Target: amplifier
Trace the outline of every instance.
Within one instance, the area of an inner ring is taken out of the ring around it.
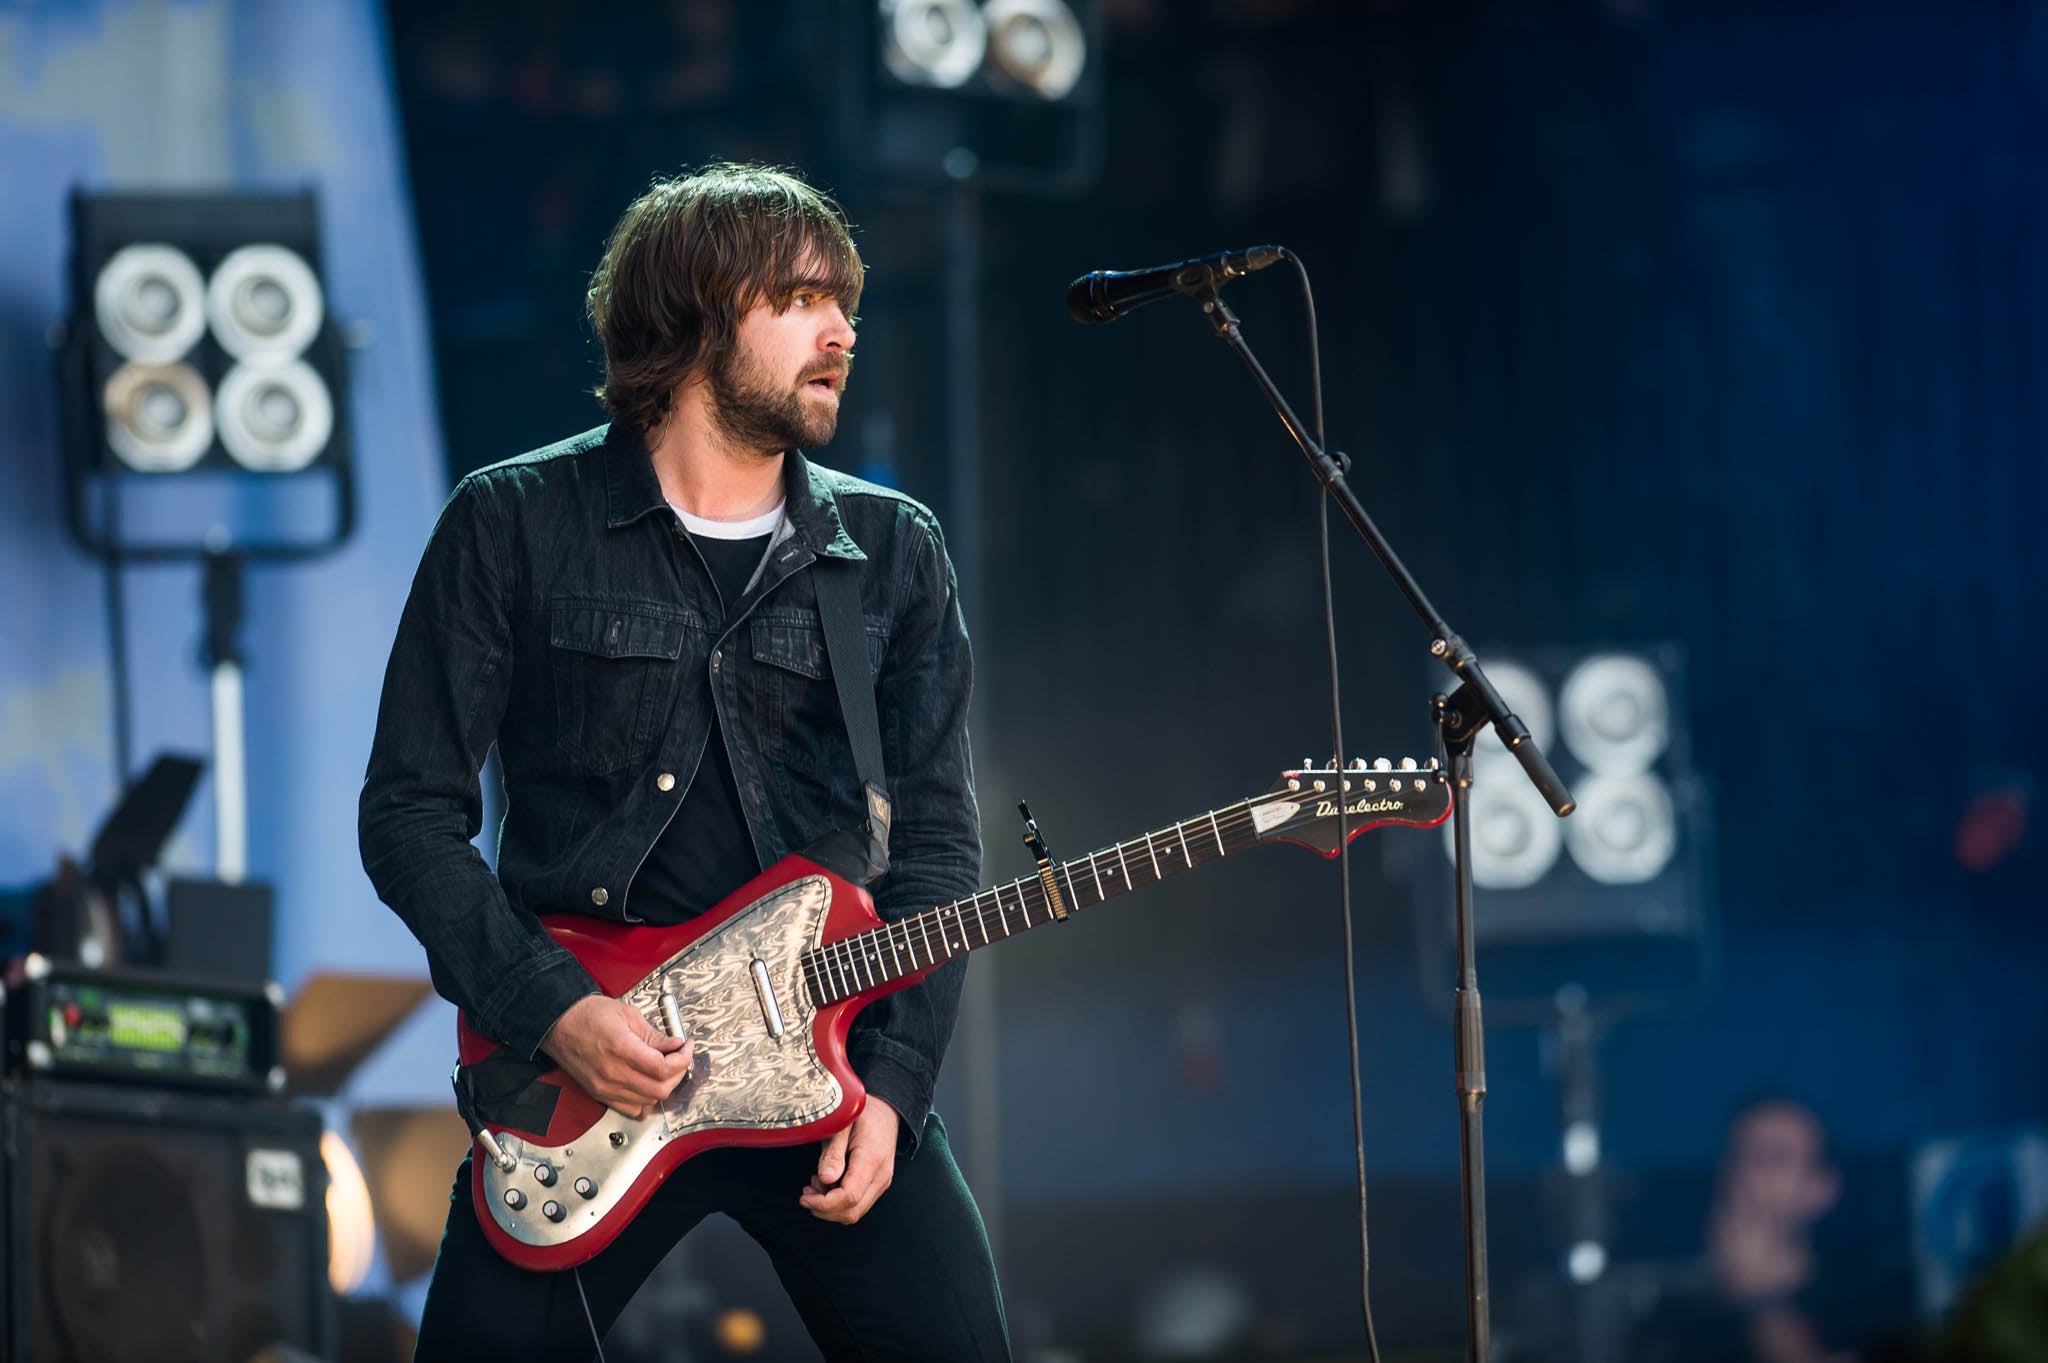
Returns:
[[[131,970],[97,970],[32,954],[10,967],[6,1003],[6,1054],[8,1069],[27,1074],[145,1082],[153,1086],[243,1092],[279,1091],[285,1080],[278,1049],[278,1010],[282,992],[276,986],[190,979]]]

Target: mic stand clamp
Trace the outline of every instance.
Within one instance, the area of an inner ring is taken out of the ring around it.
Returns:
[[[1484,1191],[1482,1106],[1486,1090],[1481,1012],[1471,928],[1471,822],[1467,797],[1472,783],[1472,747],[1479,731],[1490,723],[1553,811],[1561,818],[1576,808],[1573,796],[1481,669],[1476,655],[1435,609],[1346,481],[1348,462],[1325,451],[1304,426],[1243,339],[1239,321],[1212,285],[1193,292],[1213,330],[1241,359],[1306,457],[1328,496],[1332,496],[1431,633],[1430,653],[1455,673],[1460,683],[1448,697],[1436,696],[1431,704],[1454,794],[1454,866],[1459,964],[1455,1001],[1454,1063],[1460,1108],[1461,1176],[1465,1230],[1469,1363],[1484,1363],[1491,1356]]]

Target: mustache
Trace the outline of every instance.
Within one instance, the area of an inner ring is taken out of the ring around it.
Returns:
[[[798,382],[808,382],[817,378],[830,377],[845,380],[850,373],[852,358],[849,354],[826,361],[808,368],[800,374]]]

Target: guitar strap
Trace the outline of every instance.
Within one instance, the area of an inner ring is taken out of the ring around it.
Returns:
[[[860,561],[819,558],[814,569],[814,579],[829,660],[863,792],[866,811],[866,846],[857,854],[864,863],[855,879],[866,886],[886,872],[889,864],[888,845],[892,808],[887,791],[874,689],[869,680],[868,656],[859,595]]]

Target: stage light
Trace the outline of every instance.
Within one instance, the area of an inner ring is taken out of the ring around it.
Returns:
[[[883,60],[890,73],[906,83],[956,90],[974,76],[983,64],[988,36],[983,14],[968,0],[881,0]]]
[[[347,1295],[361,1286],[371,1269],[375,1246],[375,1226],[370,1195],[363,1173],[346,1141],[331,1129],[321,1133],[320,1151],[329,1176],[326,1200],[329,1223],[329,1281],[336,1294]]]
[[[204,288],[199,271],[186,253],[164,243],[134,243],[114,253],[101,267],[93,283],[94,314],[102,337],[122,358],[143,363],[165,363],[180,358],[199,339],[205,327]]]
[[[239,359],[284,361],[298,357],[318,333],[325,316],[323,294],[316,275],[299,254],[279,244],[259,243],[234,249],[216,267],[206,292],[207,314],[215,336],[225,351]]]
[[[1634,885],[1652,880],[1666,868],[1676,851],[1678,834],[1672,799],[1664,783],[1649,774],[1619,775],[1592,774],[1581,778],[1574,788],[1579,800],[1578,812],[1566,822],[1565,841],[1574,862],[1593,880],[1610,885]]]
[[[260,473],[290,473],[305,468],[327,445],[333,429],[333,410],[327,387],[311,367],[297,359],[281,364],[242,363],[231,369],[219,387],[217,418],[221,442],[232,458],[246,469]]]
[[[1597,1170],[1602,1156],[1599,1129],[1591,1121],[1579,1120],[1570,1123],[1564,1130],[1561,1145],[1562,1158],[1567,1171],[1575,1177],[1584,1177]]]
[[[203,377],[188,364],[144,364],[130,361],[110,375],[101,394],[107,444],[123,465],[138,473],[180,473],[192,467],[211,447],[215,434],[211,394]]]
[[[1603,1245],[1595,1241],[1586,1240],[1576,1243],[1570,1248],[1567,1259],[1567,1272],[1572,1282],[1582,1286],[1595,1282],[1605,1273],[1609,1257]]]
[[[1669,701],[1657,668],[1644,658],[1610,652],[1589,657],[1575,668],[1561,688],[1560,707],[1564,740],[1571,753],[1594,772],[1619,775],[1645,772],[1669,744]]]
[[[1516,770],[1495,769],[1484,781],[1476,781],[1466,798],[1472,815],[1472,872],[1474,885],[1486,889],[1509,890],[1525,888],[1541,880],[1558,860],[1564,839],[1558,821],[1536,791]],[[1448,821],[1444,826],[1446,854],[1453,850],[1454,825]]]
[[[1079,80],[1086,63],[1087,45],[1079,20],[1062,0],[989,0],[982,10],[992,71],[1048,101],[1067,97]]]

